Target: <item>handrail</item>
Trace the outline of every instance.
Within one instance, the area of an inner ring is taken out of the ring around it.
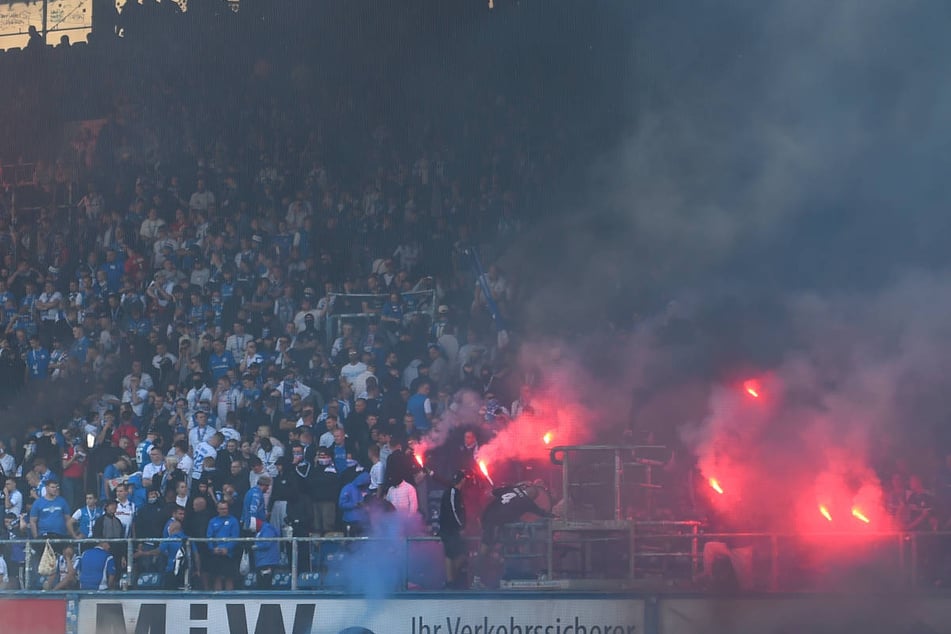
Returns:
[[[693,520],[649,521],[626,520],[613,527],[593,525],[585,529],[581,524],[560,524],[558,519],[511,523],[512,528],[530,526],[547,529],[538,534],[537,546],[547,546],[548,578],[555,579],[552,548],[560,544],[605,541],[609,538],[592,534],[575,539],[557,539],[554,534],[630,531],[630,580],[634,579],[634,561],[689,560],[693,574],[698,571],[704,543],[739,538],[763,541],[763,553],[769,560],[768,588],[772,591],[780,590],[780,542],[785,540],[836,539],[856,539],[889,542],[895,544],[897,559],[893,564],[904,586],[913,587],[919,582],[918,542],[922,539],[945,539],[951,537],[951,531],[928,532],[922,533],[897,530],[866,530],[799,532],[734,531],[730,532],[702,532],[702,522]],[[120,587],[126,591],[135,581],[135,554],[138,544],[180,543],[184,545],[230,542],[240,544],[275,542],[285,547],[290,546],[285,571],[290,573],[290,590],[299,590],[298,552],[301,544],[317,546],[328,544],[352,545],[376,543],[387,544],[402,558],[402,579],[409,578],[410,549],[413,544],[439,542],[439,538],[428,534],[414,534],[395,537],[366,536],[284,537],[256,537],[214,538],[203,537],[127,538],[99,539],[95,538],[23,539],[3,540],[4,544],[25,546],[23,567],[24,589],[32,589],[36,578],[36,560],[46,543],[78,545],[80,552],[93,545],[105,542],[123,546],[112,549],[117,558],[126,557],[125,566],[119,575],[124,581]],[[660,551],[642,551],[637,545],[656,543],[662,540],[690,544],[678,547],[672,542]],[[189,575],[192,569],[191,548],[186,547]],[[185,590],[191,590],[191,577],[185,576]],[[466,536],[467,541],[477,542],[477,536]],[[546,554],[536,554],[544,559]],[[675,532],[685,529],[690,532]]]
[[[217,537],[151,538],[147,537],[127,538],[106,538],[84,537],[79,539],[67,538],[48,539],[44,538],[3,540],[4,544],[24,544],[24,587],[29,589],[35,572],[32,559],[36,548],[38,556],[47,543],[53,544],[78,545],[81,553],[83,546],[91,547],[101,543],[125,545],[126,568],[125,574],[130,583],[135,572],[133,564],[136,545],[143,543],[155,544],[166,543],[199,544],[215,542],[253,543],[268,542],[289,543],[291,547],[289,562],[291,577],[291,590],[296,590],[298,583],[298,549],[300,543],[312,544],[339,543],[351,544],[358,543],[404,543],[404,551],[408,550],[410,542],[439,542],[439,537],[428,535],[409,535],[396,539],[388,537],[370,536],[351,537],[345,536],[327,537]],[[189,570],[191,570],[191,548],[186,548]],[[186,579],[186,590],[191,588]]]
[[[562,465],[564,461],[562,455],[570,451],[628,451],[651,450],[669,450],[668,446],[660,445],[560,445],[553,447],[550,451],[550,459],[553,465]]]

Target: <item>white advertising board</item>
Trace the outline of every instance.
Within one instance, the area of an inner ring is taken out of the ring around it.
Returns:
[[[659,621],[657,634],[788,634],[792,632],[836,633],[840,632],[901,633],[915,632],[941,634],[951,632],[951,601],[939,599],[905,596],[896,593],[887,595],[867,594],[837,594],[750,598],[701,598],[679,599],[662,598],[659,602]]]
[[[161,598],[121,599],[102,596],[80,597],[78,613],[78,634],[495,634],[639,634],[644,632],[644,601],[634,599],[562,598],[557,595],[517,599],[427,597],[367,600],[312,595],[298,599],[269,599],[262,595],[227,599],[178,599],[165,601]]]

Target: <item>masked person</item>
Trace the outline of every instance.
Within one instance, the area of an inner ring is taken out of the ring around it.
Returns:
[[[489,556],[499,541],[502,527],[506,524],[516,522],[525,514],[533,514],[551,519],[555,515],[539,507],[535,501],[544,489],[543,484],[537,480],[531,483],[521,483],[514,486],[497,488],[492,491],[493,500],[488,504],[481,516],[482,534],[480,547],[477,573],[473,580],[473,588],[484,588],[480,577],[484,572]]]
[[[466,512],[463,491],[471,479],[466,471],[460,470],[453,474],[450,481],[451,486],[444,491],[441,500],[439,520],[439,536],[442,542],[445,556],[446,582],[446,588],[464,588],[466,584],[465,570],[468,551],[463,534],[466,524]]]

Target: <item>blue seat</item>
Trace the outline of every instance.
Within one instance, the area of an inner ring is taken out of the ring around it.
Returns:
[[[159,573],[152,572],[148,573],[143,573],[138,576],[136,582],[136,588],[158,588],[162,587],[162,575]]]
[[[274,572],[272,580],[272,588],[289,589],[291,586],[291,576],[289,572]]]
[[[321,544],[318,550],[320,557],[325,561],[333,560],[336,557],[344,553],[345,549],[343,544],[335,542],[326,542]]]
[[[298,588],[305,589],[314,589],[319,588],[322,584],[321,574],[317,572],[305,572],[298,575]]]

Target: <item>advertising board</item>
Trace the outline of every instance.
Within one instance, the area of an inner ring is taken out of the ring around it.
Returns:
[[[951,599],[894,594],[810,594],[745,598],[660,598],[657,634],[787,634],[791,632],[877,632],[944,634],[951,631]]]
[[[66,599],[3,598],[0,594],[0,631],[13,633],[18,632],[27,632],[31,634],[63,634],[66,630]]]
[[[96,597],[79,597],[78,634],[453,634],[639,634],[644,631],[644,601],[635,599],[563,598],[556,595],[498,599],[487,597],[455,598],[445,595],[373,600],[315,596],[272,599],[256,595],[250,597],[233,596],[227,599],[203,598],[163,601],[161,597],[139,599]]]

